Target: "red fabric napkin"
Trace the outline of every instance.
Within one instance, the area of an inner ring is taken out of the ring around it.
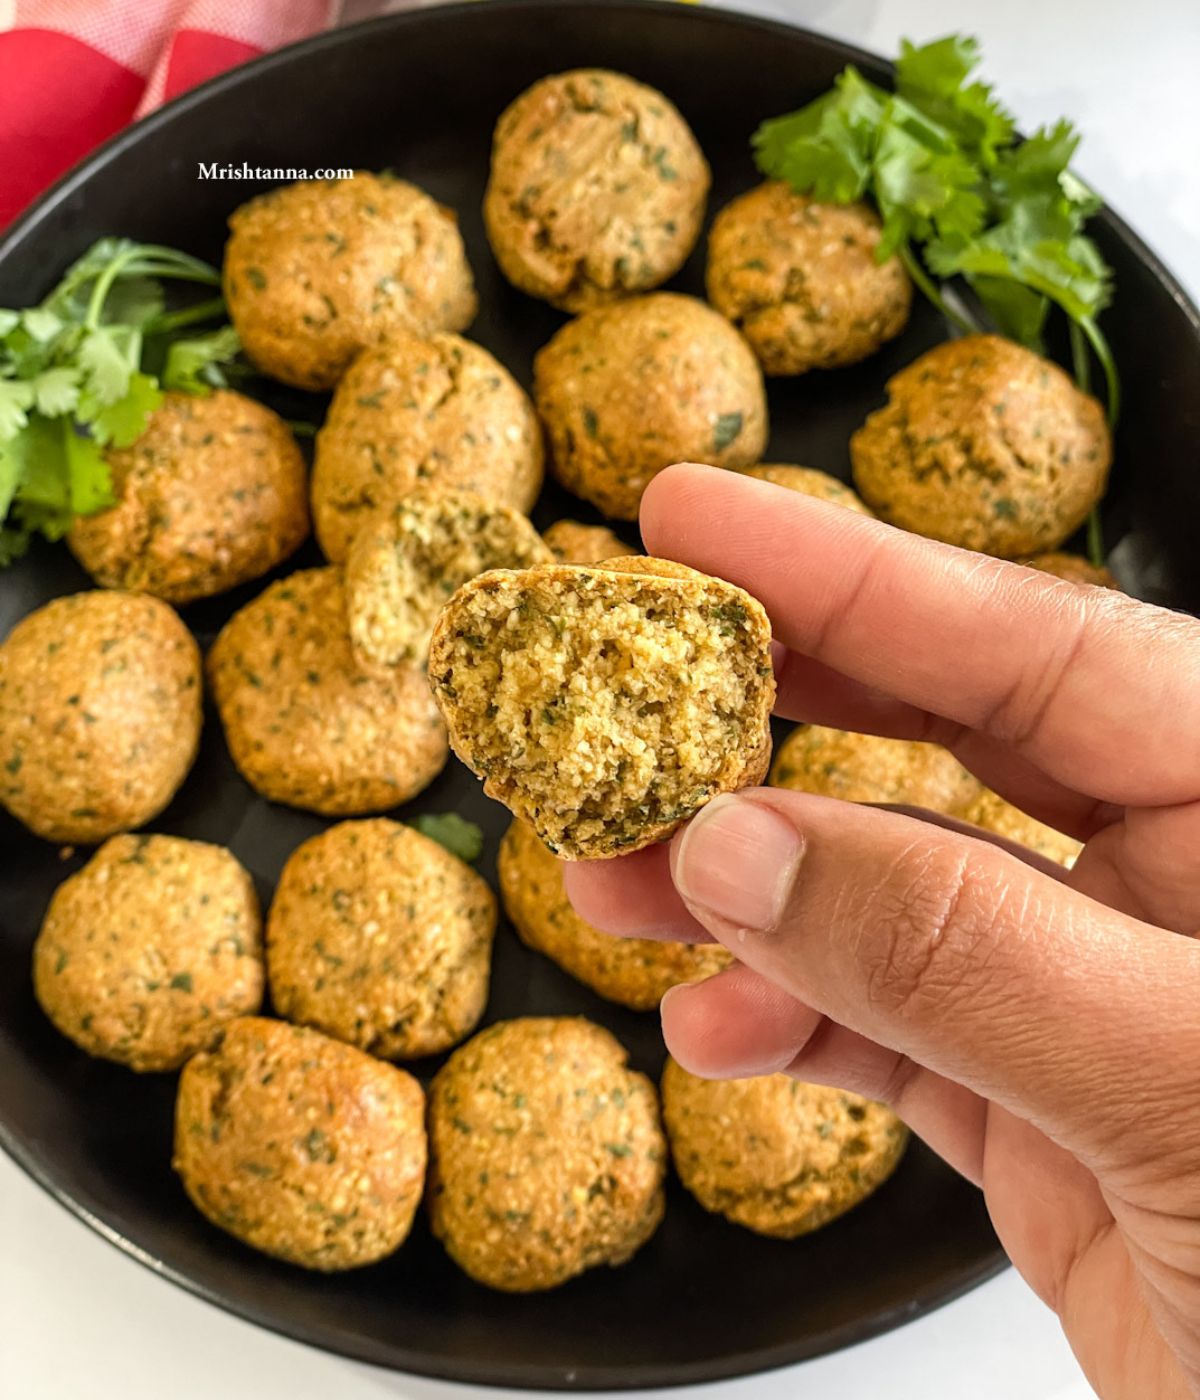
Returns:
[[[6,224],[62,173],[123,126],[207,78],[265,52],[332,25],[340,0],[6,0],[0,2],[0,68],[0,228]]]

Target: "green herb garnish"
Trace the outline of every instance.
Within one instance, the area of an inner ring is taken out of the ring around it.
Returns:
[[[984,82],[968,80],[981,59],[977,40],[955,34],[919,47],[903,40],[894,94],[867,81],[852,65],[843,70],[831,91],[797,112],[763,123],[752,138],[759,169],[824,202],[842,204],[869,197],[884,222],[877,260],[898,254],[921,291],[961,330],[973,333],[986,329],[971,309],[943,283],[961,277],[992,328],[1040,354],[1044,352],[1044,329],[1051,309],[1058,306],[1068,319],[1076,380],[1085,391],[1089,385],[1089,347],[1105,373],[1109,424],[1115,424],[1121,403],[1117,367],[1097,319],[1111,299],[1112,272],[1083,228],[1102,202],[1069,168],[1081,138],[1067,119],[1019,143],[1012,118]],[[1097,521],[1089,530],[1093,555],[1100,549]]]
[[[411,824],[421,834],[437,842],[452,854],[465,861],[474,862],[483,850],[483,832],[479,826],[454,812],[439,814],[423,814],[414,818]]]
[[[63,537],[77,516],[92,514],[114,503],[104,447],[126,447],[140,436],[165,387],[200,393],[225,382],[219,367],[238,353],[236,335],[229,326],[200,337],[170,341],[180,329],[225,316],[219,295],[180,309],[167,310],[164,283],[174,281],[218,288],[220,273],[202,261],[172,249],[111,238],[100,240],[70,268],[56,288],[36,307],[20,310],[0,309],[0,567],[22,555],[36,532],[53,541]],[[143,365],[165,357],[161,381]]]

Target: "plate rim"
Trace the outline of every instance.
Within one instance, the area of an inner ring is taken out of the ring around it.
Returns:
[[[949,1281],[874,1315],[869,1321],[852,1320],[812,1338],[670,1367],[605,1365],[570,1368],[540,1363],[490,1363],[423,1352],[408,1345],[381,1347],[369,1341],[318,1337],[250,1301],[239,1303],[144,1248],[58,1183],[50,1161],[0,1119],[0,1150],[61,1207],[128,1258],[202,1302],[271,1333],[330,1354],[396,1372],[463,1384],[545,1391],[615,1391],[659,1389],[751,1376],[802,1362],[877,1337],[946,1305],[1008,1269],[1009,1261],[1000,1245]],[[486,9],[475,0],[449,0],[428,8],[415,8],[329,29],[271,51],[205,81],[119,131],[65,172],[12,222],[0,238],[0,266],[65,201],[118,157],[179,116],[304,55],[359,41],[364,32],[394,33],[411,27],[456,22],[478,14],[564,11],[564,0],[488,0]],[[788,21],[713,6],[686,8],[676,0],[566,0],[572,6],[617,14],[656,13],[683,22],[737,30],[759,30],[821,49],[845,63],[894,73],[893,62],[863,47]],[[1132,252],[1170,296],[1200,342],[1200,307],[1154,248],[1106,201],[1096,220]]]

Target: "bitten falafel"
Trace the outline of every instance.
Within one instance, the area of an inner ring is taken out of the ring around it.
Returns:
[[[482,347],[455,335],[436,335],[426,338],[395,332],[383,343],[357,357],[335,392],[324,426],[317,434],[312,484],[312,509],[317,538],[328,559],[341,563],[362,526],[405,500],[414,490],[469,491],[527,513],[538,495],[543,479],[543,448],[540,424],[526,395],[505,368]]]
[[[763,780],[770,754],[769,717],[775,694],[768,619],[760,604],[737,587],[666,561],[636,557],[591,566],[547,565],[519,572],[497,570],[460,588],[439,617],[430,652],[429,677],[457,754],[485,780],[485,790],[530,824],[551,850],[567,859],[597,859],[627,853],[666,837],[716,795]]]
[[[424,666],[436,617],[452,592],[471,579],[492,568],[517,569],[553,561],[552,553],[526,517],[510,507],[491,503],[472,493],[438,493],[423,491],[408,496],[386,515],[381,513],[356,535],[345,564],[345,582],[351,642],[359,662],[368,668],[414,661]]]

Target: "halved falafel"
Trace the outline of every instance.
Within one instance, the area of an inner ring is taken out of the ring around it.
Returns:
[[[775,694],[768,619],[760,604],[737,587],[666,561],[637,557],[591,566],[547,565],[519,572],[493,570],[460,588],[438,619],[430,652],[429,677],[458,755],[485,780],[485,790],[527,821],[554,852],[568,859],[597,859],[633,851],[666,837],[716,795],[762,780],[770,753],[769,718]]]

